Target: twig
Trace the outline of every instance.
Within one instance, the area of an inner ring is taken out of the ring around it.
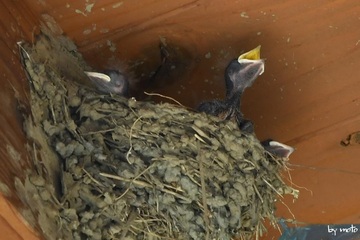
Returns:
[[[254,163],[246,159],[242,159],[240,160],[250,164],[251,165],[256,168],[258,168]]]
[[[205,231],[206,229],[206,234],[205,239],[207,239],[208,240],[210,235],[209,230],[209,224],[210,226],[209,219],[209,211],[207,206],[206,195],[206,194],[205,175],[203,167],[203,157],[202,152],[198,144],[198,148],[199,150],[197,159],[199,163],[199,168],[201,184],[202,196],[202,202],[204,210],[204,221],[206,226]]]
[[[259,198],[262,204],[264,202],[255,184],[253,186],[255,190],[255,191]]]
[[[199,135],[195,134],[194,133],[195,138],[196,138],[200,141],[205,144],[207,144]]]
[[[281,198],[285,198],[272,186],[266,179],[262,178],[264,182],[270,186],[270,188],[272,188]]]
[[[162,97],[166,99],[172,100],[173,101],[179,105],[183,107],[185,107],[185,106],[181,104],[181,103],[176,100],[172,98],[171,97],[156,93],[152,93],[144,92],[146,95],[153,96],[157,96]]]
[[[107,129],[95,131],[90,131],[85,133],[81,133],[82,136],[93,135],[91,134],[102,133],[112,132],[117,128],[110,128],[112,129]]]
[[[136,218],[136,216],[137,218],[136,213],[134,209],[132,209],[128,217],[126,222],[123,225],[122,223],[121,229],[122,227],[123,231],[121,234],[121,239],[124,239],[126,236],[128,232],[130,227],[131,227],[132,223]]]
[[[35,166],[35,169],[38,174],[41,175],[43,174],[42,169],[40,167],[40,160],[38,158],[37,150],[35,142],[32,143],[33,153],[33,162]]]
[[[130,189],[131,188],[127,188],[120,196],[115,199],[115,201],[118,201],[120,199],[125,195],[126,195],[126,194]]]
[[[135,125],[142,117],[143,116],[141,116],[137,118],[131,127],[130,132],[129,140],[130,146],[130,147],[126,155],[126,158],[129,164],[132,164],[132,162],[130,162],[129,157],[130,153],[131,155],[132,145],[132,132]]]
[[[83,168],[82,169],[91,180],[100,186],[104,187],[104,185],[102,184],[90,175],[90,173]]]
[[[54,125],[58,124],[57,123],[55,113],[53,107],[53,103],[51,99],[49,101],[49,107],[51,111],[52,119],[53,117]]]
[[[279,199],[282,204],[286,207],[291,215],[292,215],[293,219],[295,219],[295,216],[290,209],[286,203],[280,199]]]
[[[149,235],[153,237],[156,237],[158,239],[172,239],[174,238],[169,238],[158,235],[152,232],[147,232],[142,229],[136,227],[132,225],[130,227],[136,230],[144,233]]]
[[[137,179],[138,178],[148,170],[153,165],[150,165],[150,166],[137,175],[133,180],[133,181]],[[122,198],[130,189],[130,187],[128,187],[124,192],[124,193],[120,195],[120,196],[116,198],[116,201]]]
[[[296,184],[289,180],[292,186],[293,184],[296,188],[304,189],[309,192],[310,192],[311,196],[313,196],[313,191],[312,190],[302,186],[300,186]],[[299,189],[295,189],[297,190]]]
[[[137,180],[128,179],[118,176],[105,173],[100,173],[100,175],[105,177],[121,181],[132,183],[139,186],[150,188],[155,188],[152,185],[143,181]],[[188,202],[191,202],[191,200],[179,194],[166,189],[156,188],[159,190],[165,193],[167,193],[175,196],[176,197]]]
[[[31,61],[32,61],[29,54],[22,45],[24,42],[22,41],[18,41],[17,44],[19,48],[20,54],[21,57],[22,55],[22,59],[24,57],[22,53],[25,53],[27,58]],[[25,60],[24,58],[23,60]]]

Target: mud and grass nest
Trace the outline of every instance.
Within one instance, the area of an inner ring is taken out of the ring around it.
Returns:
[[[286,167],[286,160],[273,157],[267,154],[255,136],[242,133],[235,123],[188,110],[178,105],[142,102],[113,95],[105,95],[66,79],[58,56],[67,56],[67,64],[86,68],[80,55],[65,44],[74,45],[63,38],[42,35],[34,45],[22,44],[24,63],[31,85],[30,98],[32,116],[28,117],[24,125],[29,138],[34,142],[35,170],[30,173],[24,198],[28,203],[37,202],[31,205],[41,218],[40,227],[47,238],[80,239],[249,239],[265,231],[263,222],[266,218],[275,223],[275,201],[286,193],[297,197],[298,191],[284,183],[280,174]],[[46,149],[50,150],[45,154],[38,154]],[[50,169],[58,164],[59,169]]]

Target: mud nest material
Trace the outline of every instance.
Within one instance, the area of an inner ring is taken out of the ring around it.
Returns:
[[[42,151],[49,146],[56,154],[43,154],[40,160],[36,157],[37,170],[29,174],[29,184],[34,186],[30,196],[25,197],[28,202],[35,196],[39,203],[33,205],[34,211],[45,217],[48,227],[39,221],[45,236],[49,238],[80,239],[226,239],[236,238],[249,239],[265,230],[262,224],[265,217],[275,222],[274,212],[276,199],[287,193],[297,197],[298,192],[284,183],[279,174],[286,166],[285,160],[267,155],[255,136],[242,133],[235,123],[191,111],[177,105],[142,102],[113,95],[104,95],[65,79],[56,56],[64,55],[78,66],[82,66],[83,62],[80,55],[67,47],[63,37],[40,36],[35,45],[23,44],[22,48],[26,51],[24,64],[27,71],[31,87],[30,97],[32,116],[26,120],[25,129],[30,139],[36,142],[36,148]],[[60,172],[53,182],[49,171],[43,168],[50,165],[49,161],[60,161]],[[62,186],[56,192],[56,183],[57,178]],[[35,133],[34,128],[40,128],[42,133]],[[62,53],[54,55],[54,50]]]

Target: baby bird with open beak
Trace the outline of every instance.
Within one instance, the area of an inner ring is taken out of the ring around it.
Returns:
[[[252,122],[243,118],[243,115],[240,110],[241,100],[242,95],[246,88],[251,87],[257,77],[263,73],[265,68],[263,59],[260,59],[260,45],[254,49],[241,55],[237,59],[233,59],[228,65],[225,71],[226,97],[224,101],[218,100],[214,100],[201,103],[198,108],[198,111],[219,117],[224,120],[234,119],[237,123],[240,129],[245,132],[251,133],[254,131]]]

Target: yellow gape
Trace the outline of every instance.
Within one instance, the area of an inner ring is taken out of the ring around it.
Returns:
[[[255,48],[245,53],[240,55],[238,59],[239,60],[243,59],[252,60],[259,60],[260,58],[260,51],[261,45],[260,45]]]

